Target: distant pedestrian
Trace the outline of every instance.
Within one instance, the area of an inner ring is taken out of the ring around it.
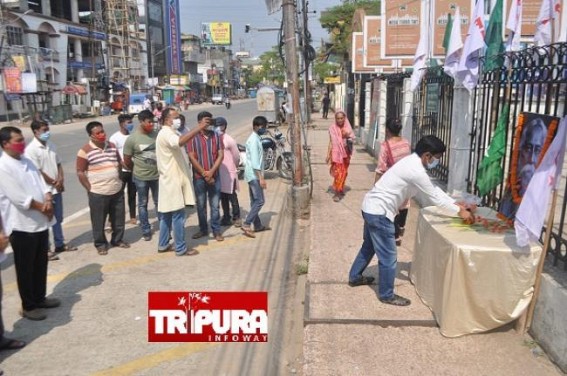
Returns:
[[[238,173],[237,169],[240,161],[240,154],[236,142],[231,136],[226,133],[227,121],[224,117],[216,117],[215,122],[216,130],[221,137],[224,148],[224,155],[222,164],[220,168],[221,196],[221,203],[223,214],[221,221],[221,226],[229,226],[233,224],[237,227],[241,226],[240,210],[237,192],[239,187],[238,180]],[[229,208],[232,206],[232,214]]]
[[[333,201],[338,202],[344,197],[344,189],[353,150],[355,136],[349,121],[344,111],[340,110],[335,112],[335,121],[329,128],[330,140],[326,160],[327,164],[331,163],[330,174],[334,178],[333,185],[333,189],[335,193],[333,197]]]
[[[158,210],[160,214],[160,232],[158,246],[158,252],[167,252],[173,250],[169,243],[170,235],[173,231],[173,239],[175,243],[175,252],[177,256],[192,255],[199,254],[195,249],[188,250],[185,237],[186,206],[195,205],[195,197],[190,177],[189,167],[184,158],[182,149],[200,130],[205,128],[208,124],[204,122],[194,129],[180,137],[175,131],[182,125],[177,110],[167,108],[163,114],[163,126],[156,139],[156,152],[159,175],[159,189]]]
[[[123,240],[125,228],[125,212],[124,193],[122,189],[123,184],[120,178],[121,160],[117,149],[115,145],[107,141],[105,132],[102,123],[96,121],[92,121],[87,124],[86,129],[90,141],[78,151],[76,162],[76,169],[78,178],[88,194],[92,230],[95,247],[99,255],[107,255],[110,247],[130,248],[130,245]],[[112,229],[110,245],[108,242],[104,230],[105,219],[109,216]]]
[[[41,120],[33,120],[31,126],[34,137],[25,149],[25,156],[31,160],[40,172],[45,182],[51,191],[53,199],[55,222],[52,228],[54,247],[54,251],[48,251],[48,258],[50,261],[59,260],[57,254],[66,251],[76,251],[77,247],[71,246],[65,243],[62,226],[63,222],[63,193],[65,189],[64,182],[64,174],[62,166],[62,162],[58,154],[55,146],[50,140],[50,132],[49,125],[45,122]]]
[[[132,170],[132,178],[136,188],[138,199],[138,216],[143,240],[148,241],[152,240],[152,229],[149,220],[148,208],[149,194],[151,192],[156,212],[158,207],[159,175],[157,166],[156,147],[157,132],[153,128],[153,116],[149,110],[143,110],[138,115],[139,125],[128,138],[124,146],[124,165]]]
[[[430,204],[442,207],[454,216],[458,216],[470,223],[474,222],[474,216],[463,207],[456,204],[454,200],[445,193],[434,186],[427,174],[426,169],[431,169],[436,167],[446,148],[442,141],[434,136],[425,136],[416,145],[415,152],[396,163],[377,181],[372,189],[365,195],[362,205],[362,215],[364,220],[363,243],[350,269],[348,283],[351,287],[372,284],[375,278],[361,275],[375,254],[378,258],[378,274],[379,278],[378,289],[379,300],[384,303],[399,306],[406,306],[411,304],[410,300],[394,294],[394,283],[397,270],[397,251],[394,232],[394,220],[400,206],[416,194],[420,194]]]
[[[241,228],[246,237],[255,238],[254,233],[271,230],[271,228],[262,224],[259,213],[265,202],[264,191],[268,187],[264,178],[264,170],[263,149],[260,136],[266,133],[267,119],[263,116],[256,116],[252,123],[253,131],[247,140],[246,145],[246,155],[245,178],[249,185],[250,203],[251,208]],[[250,227],[254,224],[254,230]]]
[[[136,187],[132,179],[132,173],[131,169],[125,166],[124,161],[123,152],[125,143],[130,134],[133,132],[134,126],[131,115],[125,114],[118,115],[119,130],[110,137],[109,141],[115,145],[121,158],[122,162],[121,178],[123,182],[123,191],[127,188],[127,198],[129,211],[130,223],[134,225],[136,224]]]
[[[193,239],[197,239],[208,235],[207,206],[208,199],[211,216],[211,227],[215,240],[220,241],[224,240],[221,232],[219,206],[221,187],[219,172],[224,156],[224,147],[220,136],[214,132],[214,125],[211,124],[212,120],[212,113],[205,111],[198,113],[197,120],[200,125],[204,123],[208,124],[207,127],[202,129],[191,141],[189,145],[189,158],[193,168],[193,182],[197,199],[197,207],[199,227],[199,231],[193,235]]]
[[[54,211],[51,190],[45,183],[40,173],[31,160],[24,156],[25,142],[21,130],[15,127],[7,126],[0,129],[0,142],[3,152],[0,158],[0,204],[1,215],[4,220],[5,232],[9,234],[14,256],[14,262],[18,288],[22,304],[21,316],[31,320],[43,320],[48,316],[40,309],[58,307],[60,303],[59,299],[46,297],[47,272],[48,256],[47,258],[49,228],[53,225],[53,217]]]
[[[401,159],[411,154],[411,148],[408,140],[400,136],[402,125],[400,119],[388,119],[386,122],[386,140],[381,145],[377,165],[375,172],[375,184],[385,172]],[[407,217],[410,204],[410,200],[406,200],[399,209],[399,211],[394,220],[396,245],[401,245],[402,238],[404,234]]]
[[[326,92],[322,100],[322,115],[323,119],[327,119],[330,105],[330,100],[328,92],[327,94]]]

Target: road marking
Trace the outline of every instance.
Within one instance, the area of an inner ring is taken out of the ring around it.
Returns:
[[[136,359],[118,366],[91,374],[94,376],[116,376],[131,375],[144,370],[155,367],[163,363],[184,358],[198,352],[203,351],[219,344],[216,343],[190,343],[181,345],[165,350],[146,356]]]
[[[88,207],[86,207],[71,215],[65,218],[64,217],[63,223],[72,221],[90,212],[90,208]]]

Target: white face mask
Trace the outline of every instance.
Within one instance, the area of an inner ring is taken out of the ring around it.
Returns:
[[[181,119],[173,119],[172,126],[172,127],[174,130],[178,130],[181,126]]]
[[[433,156],[433,160],[429,163],[428,162],[427,167],[428,169],[432,169],[436,167],[437,167],[440,161],[440,160],[434,157]]]

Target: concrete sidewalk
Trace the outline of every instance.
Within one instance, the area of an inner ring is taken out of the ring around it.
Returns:
[[[404,374],[441,375],[557,375],[562,374],[537,347],[531,337],[518,334],[510,325],[488,333],[464,336],[460,338],[446,338],[441,335],[431,311],[420,301],[409,279],[419,207],[415,204],[411,207],[402,247],[398,247],[398,272],[395,284],[396,291],[413,302],[409,307],[396,307],[380,303],[377,296],[377,285],[350,288],[347,283],[350,266],[362,243],[363,222],[360,207],[365,194],[373,185],[375,160],[358,145],[350,165],[345,198],[338,203],[333,202],[330,188],[332,181],[325,160],[329,139],[327,130],[332,120],[324,120],[315,114],[314,128],[309,131],[308,141],[312,148],[311,156],[315,184],[311,212],[311,244],[305,309],[304,334],[304,375],[400,375]],[[364,275],[377,277],[377,261],[375,257]]]

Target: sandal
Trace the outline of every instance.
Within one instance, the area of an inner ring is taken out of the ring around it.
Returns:
[[[255,238],[255,236],[250,227],[248,227],[242,226],[241,229],[244,233],[244,235],[250,238]]]
[[[335,202],[339,202],[340,201],[340,197],[338,195],[334,195],[333,197],[333,201]]]
[[[411,304],[411,301],[398,295],[394,294],[391,298],[387,299],[379,299],[382,303],[389,304],[397,306],[407,306]]]
[[[4,343],[0,344],[0,350],[15,350],[20,349],[26,346],[26,342],[17,340],[15,339],[11,339],[5,338],[5,339]]]
[[[107,255],[108,253],[108,249],[105,247],[101,247],[97,248],[97,251],[99,255]]]
[[[375,279],[376,278],[372,277],[362,276],[359,280],[352,282],[354,281],[350,281],[348,282],[349,286],[354,287],[364,285],[369,285],[373,283]]]

